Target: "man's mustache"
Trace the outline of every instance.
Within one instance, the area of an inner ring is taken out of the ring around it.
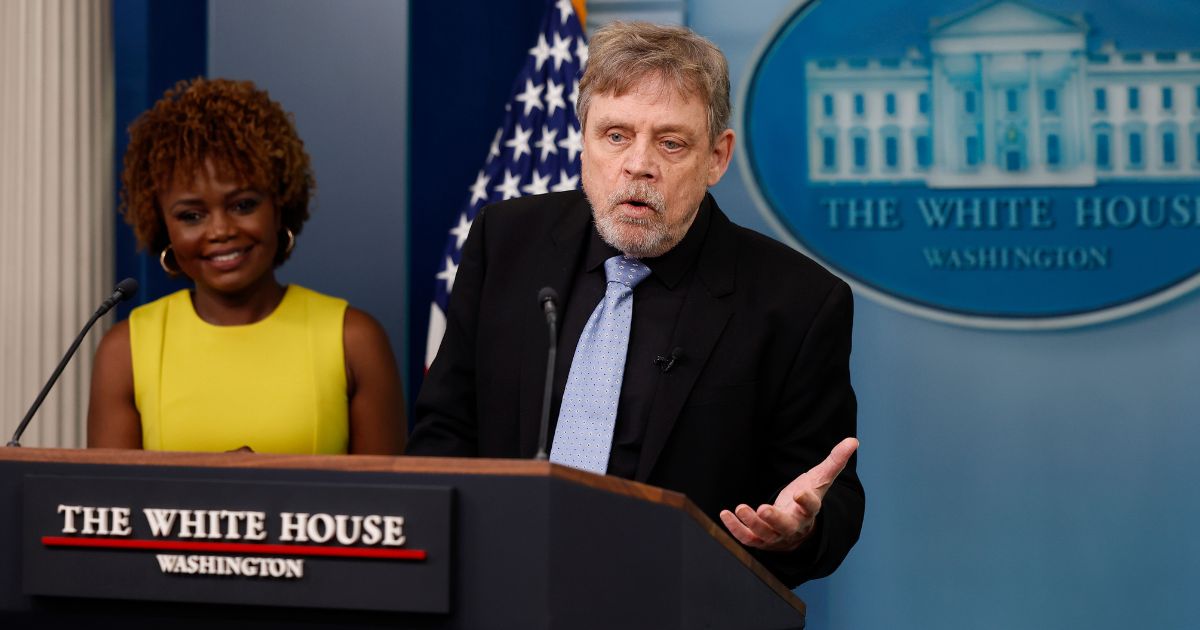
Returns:
[[[650,208],[657,214],[662,214],[665,210],[666,200],[659,191],[649,184],[644,182],[630,182],[609,194],[607,201],[607,206],[610,210],[623,203],[631,203],[644,205]]]

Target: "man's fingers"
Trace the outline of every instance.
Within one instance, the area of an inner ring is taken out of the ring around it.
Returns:
[[[850,458],[859,446],[859,441],[853,437],[842,440],[834,447],[827,458],[808,472],[813,478],[817,487],[823,490],[828,487],[846,466]]]
[[[719,515],[720,518],[731,534],[741,543],[748,546],[759,547],[764,543],[749,529],[729,510],[722,510]]]
[[[822,499],[812,492],[804,492],[794,496],[793,499],[797,506],[802,517],[806,519],[814,519],[819,512],[822,504]]]
[[[734,511],[735,515],[742,524],[758,539],[761,544],[770,544],[779,538],[779,534],[758,516],[757,512],[752,508],[745,504],[741,504]]]
[[[782,533],[788,533],[796,531],[805,516],[788,513],[788,511],[776,508],[775,506],[763,505],[757,511],[757,516],[775,532]]]

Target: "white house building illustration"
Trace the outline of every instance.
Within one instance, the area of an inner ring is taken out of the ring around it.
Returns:
[[[956,16],[931,20],[928,57],[913,46],[902,59],[810,59],[805,65],[810,182],[834,184],[923,183],[932,188],[1087,186],[1106,181],[1159,181],[1200,177],[1200,51],[1120,52],[1111,43],[1091,52],[1087,48],[1087,23],[1083,16],[1061,16],[1018,0],[992,0]]]

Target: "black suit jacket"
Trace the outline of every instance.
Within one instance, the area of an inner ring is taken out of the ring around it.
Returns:
[[[848,378],[853,300],[847,285],[805,256],[762,235],[732,224],[708,195],[712,218],[677,322],[662,323],[673,328],[671,347],[686,348],[686,356],[656,384],[636,475],[638,481],[683,492],[714,520],[722,509],[773,502],[783,486],[824,459],[839,440],[855,434],[856,400]],[[454,282],[445,337],[417,398],[415,426],[407,453],[421,455],[532,458],[536,453],[548,342],[545,321],[536,301],[540,287],[549,286],[566,298],[592,229],[590,206],[580,191],[514,199],[485,208],[473,223]],[[866,500],[852,460],[827,493],[814,533],[796,553],[754,553],[788,585],[832,573],[858,539]]]

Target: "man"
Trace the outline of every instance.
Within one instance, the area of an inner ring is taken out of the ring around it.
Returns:
[[[542,287],[552,287],[564,301],[551,416],[555,422],[550,461],[636,480],[685,493],[790,586],[833,572],[859,537],[865,497],[854,466],[856,401],[848,376],[853,299],[847,286],[808,258],[765,237],[731,224],[706,190],[724,175],[733,152],[727,63],[713,44],[684,28],[617,23],[595,32],[590,44],[589,64],[579,86],[578,110],[583,129],[582,191],[521,198],[490,206],[476,218],[463,251],[443,342],[418,398],[409,454],[530,458],[536,454],[548,339],[537,297]]]

